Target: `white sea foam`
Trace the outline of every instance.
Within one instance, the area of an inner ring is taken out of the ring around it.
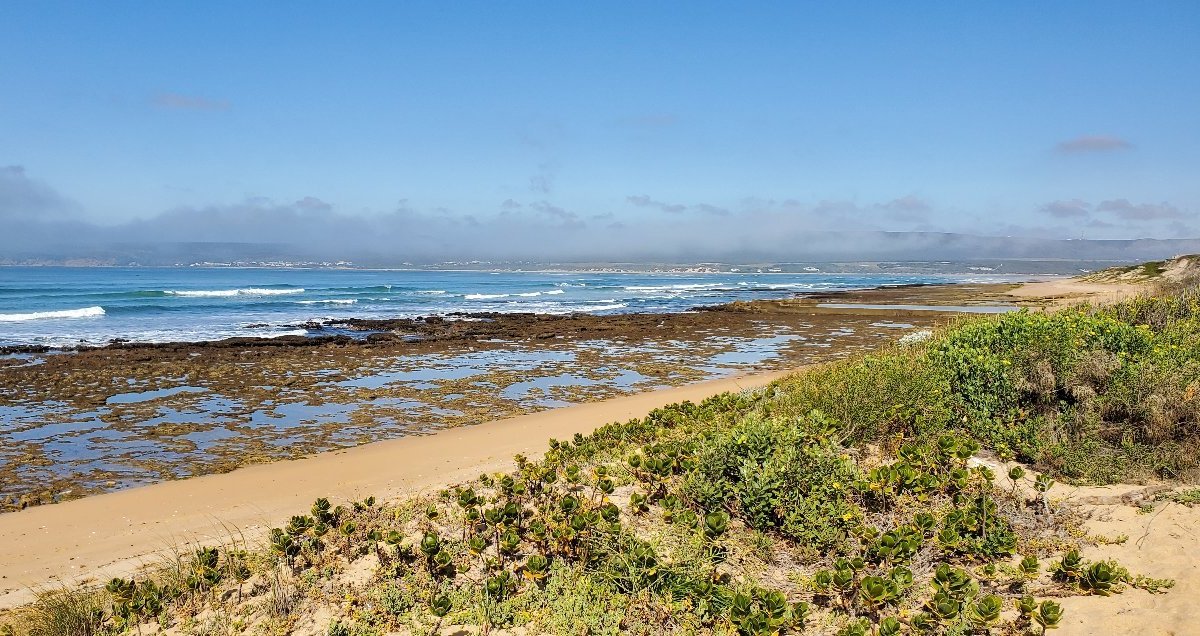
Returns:
[[[509,294],[468,294],[463,297],[467,300],[482,300],[504,298],[509,297]]]
[[[262,288],[238,288],[240,289],[216,290],[165,290],[166,295],[185,297],[222,297],[291,295],[305,293],[305,288],[276,289]]]
[[[417,294],[426,295],[443,295],[447,293],[445,290],[417,290],[411,293]]]
[[[468,294],[463,297],[467,300],[486,300],[516,297],[532,298],[547,295],[557,295],[566,293],[561,289],[555,289],[553,290],[516,293],[494,294]]]
[[[600,305],[582,306],[573,308],[574,311],[588,312],[601,311],[625,308],[629,305],[623,303],[613,303],[615,304]]]
[[[304,336],[308,335],[307,330],[301,329],[292,330],[263,335],[257,337],[272,338],[270,339],[286,336]]]
[[[85,318],[96,317],[105,315],[105,310],[99,306],[93,306],[84,308],[68,310],[36,312],[27,313],[5,314],[0,314],[0,322],[21,322],[34,320],[51,319],[62,319]]]
[[[720,286],[709,283],[694,283],[692,284],[650,285],[651,286],[625,286],[626,291],[637,292],[651,293],[660,292],[670,292],[689,291],[720,288]]]
[[[356,304],[358,299],[327,299],[325,300],[309,300],[295,301],[299,304],[325,304],[348,305]]]

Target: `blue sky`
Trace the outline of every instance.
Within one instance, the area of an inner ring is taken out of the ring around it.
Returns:
[[[718,219],[753,219],[818,229],[936,230],[985,234],[1105,238],[1200,237],[1200,4],[1194,2],[481,3],[9,2],[0,21],[0,168],[0,217],[70,216],[108,225],[174,214],[199,222],[273,210],[364,217],[393,214],[457,223],[500,218],[531,229],[541,224],[578,228],[701,227]]]

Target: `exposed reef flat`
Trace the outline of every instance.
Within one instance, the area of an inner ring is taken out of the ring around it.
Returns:
[[[229,471],[239,466],[289,458],[563,406],[755,370],[785,369],[837,358],[895,340],[910,330],[929,327],[955,315],[950,312],[821,307],[820,303],[835,297],[847,302],[1000,303],[1006,286],[957,285],[908,287],[727,305],[712,310],[667,314],[586,315],[478,314],[426,319],[350,320],[326,326],[342,335],[162,344],[119,344],[64,353],[19,352],[0,358],[0,460],[0,509],[8,510],[161,481]]]

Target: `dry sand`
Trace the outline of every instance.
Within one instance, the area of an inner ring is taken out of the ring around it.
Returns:
[[[1085,636],[1101,634],[1137,634],[1147,636],[1200,636],[1200,510],[1200,506],[1190,507],[1169,501],[1157,501],[1157,496],[1171,491],[1174,487],[1164,484],[1141,485],[1079,486],[1056,483],[1047,494],[1056,509],[1067,510],[1083,519],[1083,529],[1096,545],[1087,545],[1079,552],[1088,561],[1114,560],[1134,576],[1172,580],[1175,585],[1156,594],[1126,585],[1123,592],[1106,597],[1081,595],[1054,598],[1066,611],[1055,635],[1060,636]],[[1014,463],[1001,464],[990,458],[978,461],[1003,476]],[[1042,581],[1049,578],[1049,567],[1057,558],[1042,560]],[[1036,494],[1027,484],[1019,489],[1030,499]],[[1038,473],[1027,468],[1027,479],[1032,480]],[[1142,505],[1154,507],[1151,512],[1143,512]]]
[[[761,386],[789,372],[779,371],[709,381],[520,416],[469,427],[459,427],[424,436],[385,441],[301,459],[249,466],[232,472],[158,484],[0,515],[0,610],[30,602],[34,587],[130,575],[140,566],[185,545],[199,543],[220,544],[241,531],[253,537],[303,511],[318,497],[347,500],[373,495],[386,501],[468,480],[486,472],[511,469],[515,453],[537,458],[545,451],[549,438],[568,439],[577,432],[586,433],[606,423],[643,416],[654,408],[687,400],[697,401],[719,393]]]
[[[1020,304],[1030,304],[1051,308],[1057,308],[1086,301],[1098,304],[1114,303],[1144,293],[1147,289],[1146,285],[1135,283],[1101,282],[1090,282],[1071,278],[1026,283],[1006,293],[1011,296]]]
[[[1149,514],[1140,513],[1135,497],[1145,487],[1120,485],[1111,487],[1091,487],[1075,489],[1068,494],[1070,499],[1089,502],[1081,507],[1092,516],[1085,525],[1090,535],[1110,539],[1129,537],[1124,543],[1089,547],[1080,553],[1089,560],[1114,559],[1134,575],[1173,579],[1176,585],[1164,593],[1154,594],[1138,589],[1127,589],[1121,594],[1108,597],[1080,596],[1059,599],[1066,613],[1058,631],[1059,636],[1080,636],[1096,634],[1137,634],[1147,636],[1179,636],[1200,634],[1200,509],[1169,502],[1159,502]]]

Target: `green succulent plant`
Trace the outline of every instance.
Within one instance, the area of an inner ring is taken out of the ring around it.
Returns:
[[[270,532],[270,543],[272,552],[284,557],[290,563],[300,553],[301,547],[295,540],[282,529],[278,528],[273,528]]]
[[[848,569],[856,572],[861,571],[866,568],[866,561],[861,557],[857,556],[852,558],[840,557],[834,560],[834,565],[835,569]]]
[[[1051,566],[1051,571],[1055,580],[1066,582],[1069,581],[1078,581],[1083,573],[1083,560],[1077,550],[1073,549],[1064,554],[1062,558]]]
[[[446,594],[442,594],[434,597],[430,603],[430,607],[433,614],[439,618],[447,616],[452,608],[452,604],[450,596]]]
[[[764,636],[777,634],[787,628],[802,623],[808,612],[808,606],[802,603],[790,604],[782,592],[756,588],[746,593],[737,593],[732,597],[729,608],[729,619],[740,635],[747,636]]]
[[[927,535],[933,531],[936,526],[936,519],[933,514],[926,512],[919,512],[914,517],[914,526],[920,530],[923,534]]]
[[[1057,628],[1064,614],[1062,607],[1058,603],[1047,600],[1039,604],[1037,612],[1032,615],[1033,621],[1042,627],[1042,632],[1044,635],[1047,629],[1053,629]]]
[[[896,566],[889,571],[888,576],[895,584],[898,589],[902,590],[911,587],[914,579],[912,571],[906,567],[902,566]]]
[[[473,535],[467,540],[466,544],[468,549],[472,554],[479,555],[487,548],[488,544],[487,538],[481,535]]]
[[[580,509],[581,503],[577,497],[570,495],[565,495],[559,502],[559,506],[562,512],[567,515],[570,515]]]
[[[629,504],[634,514],[642,514],[649,511],[647,496],[638,492],[634,492],[630,494]]]
[[[498,547],[501,554],[508,555],[515,554],[519,547],[520,543],[520,537],[511,529],[504,532],[500,537]]]
[[[959,617],[962,607],[962,603],[943,592],[937,592],[925,605],[927,611],[939,622],[946,624],[952,623]]]
[[[866,576],[859,584],[859,599],[871,612],[876,612],[884,606],[894,601],[898,596],[895,581],[876,576]]]
[[[437,533],[431,531],[424,534],[419,546],[421,552],[428,557],[432,557],[441,550],[441,541]]]
[[[979,451],[980,447],[979,443],[972,439],[968,438],[959,442],[955,450],[955,454],[957,458],[964,461],[971,458],[976,453]]]
[[[843,593],[853,589],[855,582],[855,575],[854,571],[848,568],[838,568],[833,571],[831,582],[834,588]]]
[[[819,593],[825,593],[831,588],[833,580],[833,572],[828,570],[820,570],[815,572],[812,578],[812,584],[815,591]]]
[[[1034,555],[1027,555],[1022,558],[1019,567],[1020,571],[1027,577],[1035,577],[1038,573],[1040,568],[1038,560]]]
[[[599,513],[602,519],[609,523],[615,524],[619,521],[620,515],[620,510],[616,505],[610,502],[606,502],[599,507]]]
[[[114,604],[126,604],[133,600],[134,595],[136,591],[136,583],[132,580],[127,580],[120,578],[113,578],[106,584],[105,589],[109,593],[113,600]]]
[[[293,537],[298,537],[306,534],[315,524],[314,519],[306,516],[292,516],[285,528],[286,533]]]
[[[549,573],[550,560],[545,556],[540,554],[535,554],[527,557],[522,573],[525,578],[537,582],[543,581]]]
[[[902,623],[894,617],[885,617],[877,624],[877,636],[899,636],[902,632]]]
[[[932,584],[936,592],[940,593],[955,599],[962,599],[973,595],[977,589],[977,585],[970,575],[964,570],[942,563],[935,568]]]
[[[195,592],[201,592],[211,590],[223,580],[223,574],[219,568],[219,550],[214,547],[203,547],[194,551],[190,571],[185,581],[188,588]]]
[[[956,529],[951,527],[946,527],[939,531],[937,538],[938,543],[948,549],[952,549],[959,545],[962,539]]]
[[[871,552],[880,560],[888,562],[905,562],[917,553],[923,541],[923,533],[917,529],[909,526],[903,526],[882,534],[878,540],[871,548]]]
[[[431,561],[434,571],[440,574],[444,574],[451,573],[453,568],[453,561],[451,556],[447,551],[443,550],[433,555]]]
[[[921,611],[914,614],[910,620],[910,624],[914,629],[920,633],[931,633],[938,628],[938,623],[936,618],[929,613]]]
[[[980,628],[986,628],[994,624],[999,621],[1001,612],[1003,609],[1003,599],[995,595],[986,595],[972,603],[970,607],[970,622],[974,625]]]
[[[704,535],[710,539],[714,539],[720,537],[727,531],[730,519],[730,516],[725,511],[715,511],[705,515],[704,520]]]
[[[1107,596],[1114,592],[1116,587],[1122,582],[1124,575],[1121,569],[1107,562],[1096,562],[1088,566],[1081,574],[1079,581],[1080,587],[1088,593],[1103,596]]]
[[[326,498],[322,497],[317,499],[314,503],[311,509],[312,516],[319,522],[330,523],[334,521],[331,509],[330,501]]]

